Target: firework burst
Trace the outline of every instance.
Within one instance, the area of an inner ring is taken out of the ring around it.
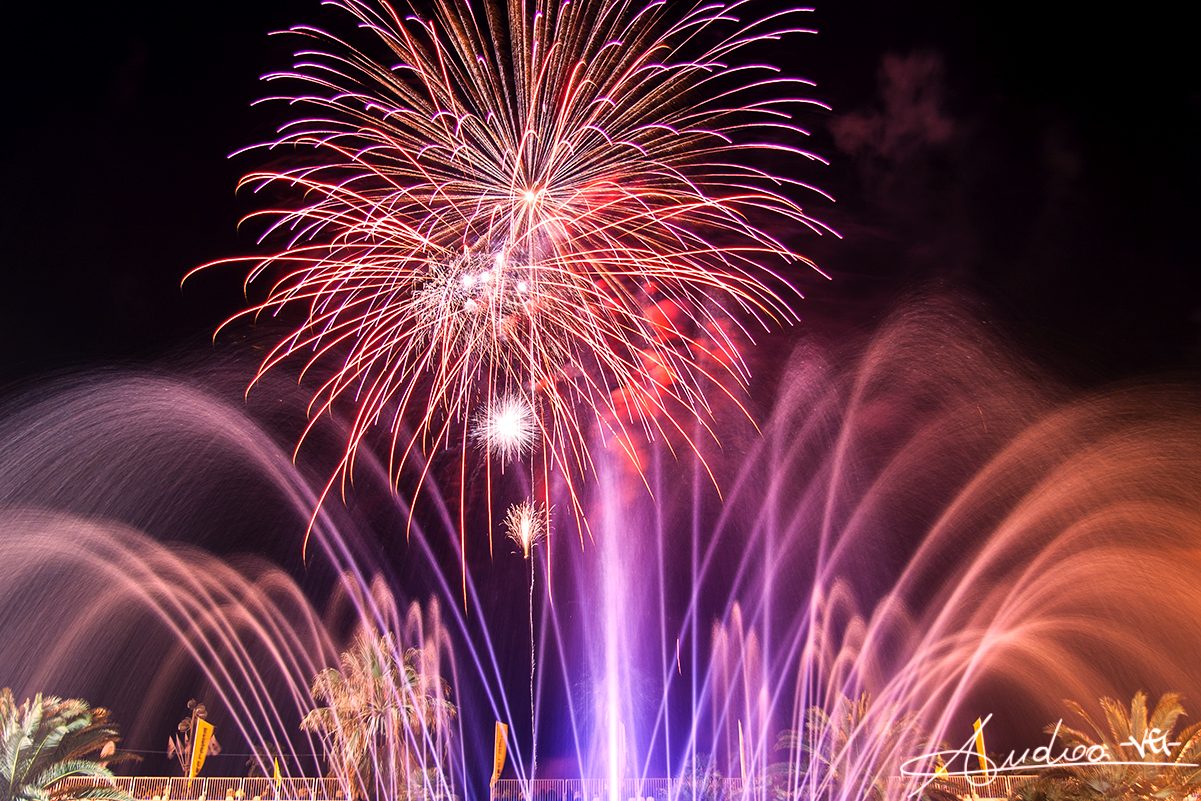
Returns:
[[[533,409],[524,397],[517,395],[505,395],[493,399],[487,404],[476,425],[474,435],[488,453],[498,457],[505,462],[530,452],[538,434]]]
[[[539,504],[529,501],[523,501],[509,507],[503,522],[507,535],[520,549],[524,559],[530,559],[533,546],[539,543],[545,538],[547,530],[545,520],[550,515],[540,508]]]
[[[789,284],[772,269],[806,261],[754,222],[763,219],[821,229],[789,196],[799,184],[761,169],[759,161],[815,157],[789,144],[801,130],[790,121],[802,82],[739,57],[758,45],[797,31],[794,11],[740,23],[745,3],[699,3],[674,16],[686,4],[543,0],[436,0],[414,11],[346,0],[336,3],[359,23],[360,48],[321,30],[300,26],[290,32],[308,41],[292,70],[267,77],[293,89],[280,98],[309,113],[285,126],[269,147],[289,162],[243,179],[257,189],[272,187],[295,201],[256,213],[269,221],[264,238],[285,243],[274,256],[256,257],[247,282],[272,281],[267,297],[246,315],[299,309],[305,319],[266,356],[260,374],[299,354],[321,376],[310,411],[313,419],[344,401],[352,416],[345,452],[326,492],[349,477],[363,439],[374,426],[390,432],[392,474],[433,448],[461,448],[463,478],[472,435],[500,460],[528,452],[534,475],[563,475],[577,516],[581,510],[575,482],[594,468],[586,442],[596,433],[630,450],[631,435],[684,437],[710,416],[706,393],[747,379],[735,342],[740,327],[793,322]],[[522,398],[520,434],[492,434],[487,421],[509,399]]]

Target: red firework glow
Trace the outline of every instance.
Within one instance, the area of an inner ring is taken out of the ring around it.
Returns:
[[[344,455],[323,496],[350,476],[365,435],[378,425],[390,432],[392,475],[425,447],[461,446],[464,476],[469,443],[478,443],[497,458],[527,456],[544,494],[552,472],[564,477],[577,518],[581,508],[575,482],[594,469],[587,444],[591,425],[638,463],[633,437],[689,436],[684,420],[707,422],[711,413],[704,393],[747,378],[731,330],[793,322],[788,284],[766,266],[808,262],[751,221],[765,216],[822,230],[786,193],[799,184],[753,166],[753,158],[816,157],[784,142],[802,132],[789,120],[799,81],[763,65],[730,66],[748,47],[804,30],[792,26],[795,10],[739,23],[743,3],[699,4],[673,23],[666,2],[639,7],[617,0],[511,0],[505,3],[434,2],[423,16],[403,16],[392,7],[346,0],[338,5],[355,17],[388,64],[323,31],[301,26],[291,31],[311,42],[291,71],[267,77],[300,88],[281,99],[316,112],[286,125],[270,148],[295,148],[302,165],[250,174],[243,184],[284,188],[297,198],[296,205],[257,212],[270,221],[266,236],[286,238],[283,250],[256,262],[247,281],[274,280],[267,298],[244,315],[300,307],[307,319],[268,354],[259,375],[298,354],[333,371],[314,393],[313,420],[345,397],[355,409]],[[523,415],[516,441],[482,418],[496,408]]]

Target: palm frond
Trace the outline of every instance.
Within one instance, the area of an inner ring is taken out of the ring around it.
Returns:
[[[1100,703],[1109,727],[1113,743],[1119,746],[1133,737],[1133,723],[1131,716],[1123,705],[1110,698],[1102,698]],[[1142,719],[1145,726],[1145,695],[1141,692],[1135,694],[1131,704],[1132,712],[1136,707],[1142,709]],[[1141,742],[1141,730],[1137,741]]]
[[[98,755],[111,745],[115,752],[104,759],[135,758],[130,755],[117,754],[114,747],[119,740],[117,727],[109,718],[107,710],[92,710],[85,701],[37,695],[18,706],[9,688],[0,689],[0,776],[0,801],[64,801],[81,798],[101,798],[131,801],[130,796],[113,786],[64,787],[61,780],[74,776],[85,776],[111,781],[112,774],[101,761],[88,757]]]
[[[1174,729],[1178,718],[1183,715],[1185,711],[1181,702],[1181,696],[1176,693],[1165,693],[1160,698],[1154,709],[1151,713],[1146,725],[1147,730],[1158,729],[1162,732],[1169,732]]]

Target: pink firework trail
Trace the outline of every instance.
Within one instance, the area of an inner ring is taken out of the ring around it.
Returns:
[[[765,219],[822,230],[788,195],[802,185],[764,170],[753,163],[814,156],[787,143],[803,132],[790,121],[803,82],[739,58],[756,46],[799,31],[794,10],[745,23],[743,3],[701,3],[680,17],[665,2],[642,6],[616,0],[511,0],[507,3],[434,2],[420,14],[348,0],[336,4],[356,18],[368,53],[324,31],[302,26],[290,31],[310,41],[291,71],[267,77],[298,89],[280,98],[314,113],[285,125],[270,149],[288,148],[296,166],[249,174],[242,183],[290,192],[296,202],[252,215],[270,220],[265,238],[286,243],[275,255],[225,261],[254,261],[248,283],[272,281],[267,298],[244,315],[300,308],[306,318],[265,357],[259,376],[295,356],[326,368],[310,409],[313,420],[344,402],[353,415],[345,452],[321,499],[351,475],[359,448],[375,426],[390,432],[392,475],[416,457],[425,481],[430,448],[461,447],[460,480],[466,477],[469,445],[478,444],[496,458],[525,453],[545,495],[551,473],[564,477],[577,519],[581,510],[578,482],[594,468],[587,443],[593,426],[637,463],[633,437],[683,437],[711,418],[705,393],[748,378],[731,331],[793,322],[789,284],[771,268],[808,262],[752,221]],[[519,442],[496,438],[482,416],[509,403],[529,412]],[[460,537],[466,513],[460,498]]]

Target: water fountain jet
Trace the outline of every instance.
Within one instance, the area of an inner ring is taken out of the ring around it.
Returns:
[[[0,492],[7,535],[1,543],[6,647],[0,657],[14,684],[92,697],[129,722],[130,739],[152,731],[184,663],[205,663],[191,628],[209,626],[223,655],[268,653],[286,679],[241,687],[259,661],[235,661],[210,676],[249,733],[296,744],[311,671],[332,663],[359,619],[404,629],[403,596],[440,598],[460,717],[452,761],[457,791],[473,799],[486,795],[493,720],[512,723],[513,768],[527,789],[543,779],[608,776],[608,793],[648,780],[689,770],[739,779],[749,796],[767,796],[771,774],[812,796],[854,798],[900,757],[898,744],[879,734],[890,720],[910,716],[933,740],[958,739],[976,717],[995,712],[989,735],[999,748],[1039,741],[1042,726],[1061,716],[1061,701],[1174,690],[1201,699],[1193,666],[1198,656],[1201,496],[1192,479],[1201,465],[1201,401],[1191,385],[1120,386],[1082,394],[1049,379],[975,325],[963,309],[945,300],[906,305],[857,351],[802,343],[779,375],[773,398],[755,396],[764,433],[726,433],[720,450],[704,454],[725,494],[721,502],[700,465],[652,446],[648,475],[656,500],[632,500],[622,492],[622,465],[599,454],[600,476],[589,498],[595,542],[564,524],[535,563],[545,579],[547,557],[556,565],[545,593],[536,595],[538,685],[534,689],[538,775],[518,711],[527,705],[529,665],[525,560],[515,553],[468,552],[467,605],[461,600],[452,511],[433,492],[408,544],[371,545],[359,509],[332,510],[319,528],[318,554],[300,571],[245,557],[219,559],[170,541],[173,533],[204,539],[213,487],[227,471],[258,476],[272,515],[283,508],[298,545],[313,501],[312,483],[235,398],[225,401],[176,378],[119,375],[36,390],[34,400],[12,403],[0,427],[6,462]],[[127,607],[101,603],[78,612],[62,602],[62,583],[46,580],[70,562],[98,567],[128,595],[94,590],[97,598],[149,597],[153,580],[113,567],[135,557],[165,565],[197,603],[169,594],[174,643],[144,702],[114,692],[117,670],[80,671],[87,645],[101,643],[109,665],[136,646],[129,635],[111,636]],[[780,732],[801,730],[813,706],[831,712],[867,693],[873,702],[859,720],[854,775],[829,784],[797,751],[775,751]],[[387,484],[383,468],[356,477],[356,493]],[[74,626],[81,634],[50,646],[37,633]],[[310,594],[337,609],[326,619],[311,609]],[[528,476],[512,469],[513,492],[528,492]],[[97,556],[71,556],[73,543],[88,543]],[[45,659],[29,660],[18,646],[24,640]],[[216,612],[241,607],[236,625]]]

